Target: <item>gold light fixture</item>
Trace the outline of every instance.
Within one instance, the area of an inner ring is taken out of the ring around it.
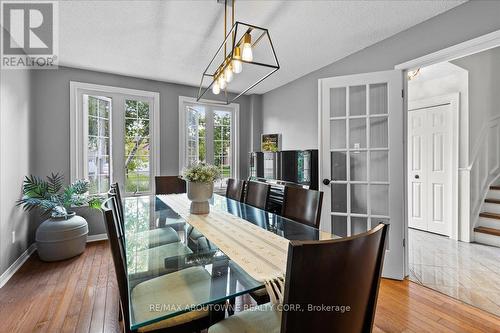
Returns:
[[[232,7],[232,11],[231,18],[232,26],[228,34],[227,31],[227,13],[228,5],[227,0],[224,0],[224,40],[202,75],[197,98],[198,101],[204,97],[209,90],[214,95],[218,95],[223,92],[225,99],[224,104],[228,104],[236,99],[261,82],[280,68],[268,30],[264,28],[240,22],[234,22],[234,13],[235,7],[234,0],[231,1]],[[248,87],[244,89],[233,98],[230,98],[227,91],[230,86],[234,92],[242,89],[236,89],[242,86],[245,81],[255,82]],[[248,78],[242,81],[242,75]]]

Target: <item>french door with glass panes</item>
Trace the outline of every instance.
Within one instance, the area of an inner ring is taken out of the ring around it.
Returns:
[[[218,167],[222,176],[214,185],[215,191],[225,189],[228,178],[238,178],[237,157],[237,119],[238,113],[235,105],[223,106],[214,104],[202,103],[198,103],[187,99],[180,99],[180,114],[179,116],[180,128],[179,166],[181,174],[185,168],[198,163],[207,163],[212,164]]]
[[[322,216],[322,228],[342,237],[351,236],[365,232],[381,222],[390,224],[383,276],[399,279],[404,277],[403,216],[403,120],[402,75],[399,70],[320,79],[320,153],[321,159],[320,170],[324,200]]]
[[[154,176],[159,167],[159,148],[156,136],[157,109],[156,97],[147,95],[119,93],[120,88],[101,86],[103,90],[78,88],[76,93],[78,129],[74,134],[75,161],[72,161],[72,179],[84,178],[90,180],[90,193],[100,194],[107,193],[111,183],[118,182],[122,188],[123,195],[143,194],[154,193]]]

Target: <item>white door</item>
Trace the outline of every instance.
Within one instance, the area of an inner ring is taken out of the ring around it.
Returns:
[[[421,103],[416,104],[410,102],[408,120],[408,171],[409,227],[449,236],[451,233],[453,201],[452,175],[453,153],[453,118],[452,107],[450,103],[420,107]]]
[[[321,162],[320,169],[321,185],[324,196],[321,228],[341,236],[349,236],[367,231],[381,222],[390,224],[388,240],[383,272],[383,276],[396,279],[404,279],[404,212],[403,199],[404,195],[403,112],[403,100],[402,96],[403,76],[401,70],[380,72],[321,79],[319,83],[320,104],[319,111],[320,149]]]

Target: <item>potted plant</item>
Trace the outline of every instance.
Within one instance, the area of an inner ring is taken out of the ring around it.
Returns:
[[[220,172],[219,168],[213,165],[201,163],[199,163],[186,169],[183,175],[187,183],[187,195],[189,200],[191,200],[190,212],[193,214],[209,214],[209,205],[208,200],[212,197],[213,193],[214,181],[220,178]]]
[[[37,249],[40,259],[47,261],[54,261],[66,259],[81,254],[85,249],[88,231],[87,221],[69,209],[80,206],[88,206],[92,208],[100,208],[102,197],[88,195],[89,185],[88,180],[78,180],[67,187],[63,187],[63,176],[58,174],[52,174],[45,179],[30,175],[24,179],[23,186],[23,197],[18,201],[18,205],[22,205],[25,211],[30,211],[37,208],[42,210],[42,217],[49,217],[37,228],[36,235]]]

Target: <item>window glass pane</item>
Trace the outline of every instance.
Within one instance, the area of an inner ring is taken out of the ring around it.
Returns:
[[[331,179],[334,180],[346,180],[347,178],[346,169],[347,171],[346,162],[346,152],[331,152]]]
[[[91,116],[97,116],[98,114],[98,101],[95,97],[87,95],[83,95],[83,98],[88,100],[88,115]]]
[[[232,156],[231,147],[231,127],[232,115],[230,111],[214,111],[213,113],[214,131],[213,129],[214,137],[214,164],[220,168],[222,179],[217,182],[215,186],[223,189],[227,183],[227,179],[231,177],[231,160]]]
[[[349,101],[350,105],[349,108],[350,116],[361,115],[366,115],[366,86],[353,86],[349,87]]]
[[[89,190],[91,194],[102,193],[106,193],[109,189],[111,174],[111,166],[110,131],[110,125],[111,103],[109,99],[97,96],[83,95],[83,104],[87,106],[88,119],[87,122],[88,126],[86,154],[87,156],[87,176],[90,182],[90,188]]]
[[[370,181],[388,181],[388,151],[370,151]]]
[[[147,192],[151,189],[151,175],[150,170],[151,158],[150,149],[151,137],[149,115],[149,103],[131,99],[127,99],[125,103],[125,126],[124,151],[125,161],[124,165],[125,173],[125,191],[130,193]]]
[[[367,153],[365,152],[350,152],[350,180],[355,181],[367,181],[367,157],[366,159]]]
[[[346,213],[347,211],[347,184],[332,184],[331,187],[331,206],[332,212],[339,212]]]
[[[362,233],[367,231],[367,218],[365,217],[351,217],[351,235],[354,235]]]
[[[350,142],[349,144],[351,149],[366,148],[366,121],[365,117],[360,119],[349,119],[350,131]]]
[[[201,162],[206,162],[206,149],[205,140],[206,126],[205,109],[200,106],[187,106],[186,125],[186,167]]]
[[[370,120],[370,144],[371,148],[388,148],[388,126],[387,117],[371,117]]]
[[[351,213],[364,214],[368,213],[367,212],[367,185],[357,184],[351,184]]]
[[[370,187],[371,197],[371,215],[380,215],[387,216],[389,208],[388,200],[389,192],[389,185],[373,185],[373,183]]]
[[[107,119],[109,116],[109,110],[110,104],[109,106],[109,101],[105,100],[99,100],[99,105],[98,112],[99,110],[98,116]]]
[[[340,88],[334,88],[330,89],[330,116],[333,117],[345,117],[346,115],[346,90],[345,86]]]
[[[133,100],[126,100],[125,109],[125,117],[134,118],[134,119],[137,118],[137,101]]]
[[[347,235],[347,217],[345,216],[338,216],[332,215],[334,216],[331,216],[332,229],[332,233],[337,236],[344,237],[348,236]]]
[[[341,148],[345,149],[346,147],[346,121],[344,120],[332,120],[330,124],[331,124],[330,131],[330,140],[331,140],[330,144],[332,149],[336,149]]]
[[[387,98],[388,100],[387,87],[387,83],[383,83],[379,84],[374,84],[370,85],[370,114],[388,114]]]

